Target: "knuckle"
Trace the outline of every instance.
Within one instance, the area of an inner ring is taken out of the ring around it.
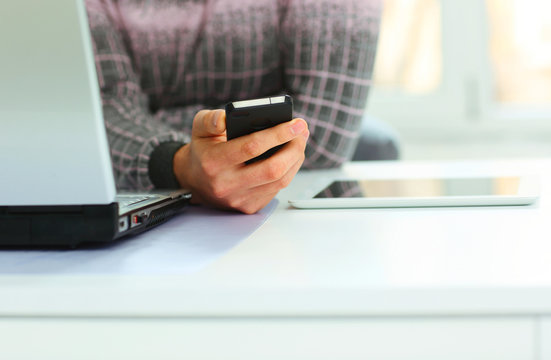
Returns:
[[[245,142],[242,146],[241,149],[244,154],[250,158],[256,157],[256,156],[260,155],[260,146],[259,142],[255,139],[254,138],[249,141]]]
[[[292,177],[288,176],[284,176],[283,178],[278,181],[278,184],[280,188],[285,188],[289,186],[292,180]]]
[[[227,202],[227,206],[231,208],[236,210],[241,211],[241,207],[242,203],[240,199],[236,198],[232,198],[234,199],[229,199]]]
[[[214,178],[217,174],[217,165],[215,161],[211,158],[206,156],[201,160],[201,169],[203,173],[208,177],[206,178]]]
[[[267,171],[267,175],[270,179],[275,180],[280,179],[284,176],[286,168],[284,163],[280,161],[275,161],[273,160],[268,163]]]
[[[229,194],[229,193],[228,189],[226,185],[219,181],[213,181],[211,185],[212,194],[215,198],[222,199],[226,198]]]

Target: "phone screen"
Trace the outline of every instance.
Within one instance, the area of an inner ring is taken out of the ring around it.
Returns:
[[[491,177],[487,178],[441,178],[419,179],[358,180],[336,181],[314,196],[314,198],[375,198],[430,197],[463,196],[517,195],[519,191],[520,181],[520,177]]]

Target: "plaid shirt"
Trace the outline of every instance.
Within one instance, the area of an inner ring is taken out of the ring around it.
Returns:
[[[118,188],[150,189],[154,186],[150,174],[152,154],[163,143],[183,144],[189,141],[193,117],[202,108],[220,108],[229,101],[289,93],[294,97],[294,116],[303,118],[308,122],[311,134],[307,144],[304,168],[326,168],[339,166],[351,157],[358,135],[371,81],[380,17],[380,0],[86,0],[94,47],[96,66],[103,102],[103,109]]]

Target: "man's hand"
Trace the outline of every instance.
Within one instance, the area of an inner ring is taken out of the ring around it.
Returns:
[[[249,214],[254,213],[266,206],[282,188],[287,187],[304,162],[304,152],[309,132],[306,122],[302,119],[298,119],[228,141],[226,135],[225,110],[203,110],[196,115],[193,125],[191,142],[182,147],[174,156],[174,172],[181,186],[190,189],[196,202],[208,204],[221,208],[237,210]],[[246,165],[246,161],[254,158],[272,148],[282,144],[286,144],[271,157]]]

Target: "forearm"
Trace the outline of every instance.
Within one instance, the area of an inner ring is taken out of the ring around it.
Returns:
[[[104,104],[104,117],[111,150],[112,161],[117,187],[123,189],[132,189],[149,190],[155,187],[160,188],[174,187],[177,183],[174,178],[172,166],[172,159],[177,149],[189,141],[189,137],[186,133],[175,130],[156,121],[148,114],[138,109],[134,109],[117,100],[106,100]]]
[[[117,186],[123,188],[148,190],[154,187],[173,187],[177,186],[172,167],[172,162],[175,152],[185,143],[189,141],[191,125],[185,126],[187,118],[193,119],[193,115],[187,115],[192,109],[181,112],[159,113],[152,115],[149,109],[149,100],[141,88],[139,79],[134,70],[132,61],[122,39],[123,35],[115,21],[117,17],[113,7],[106,2],[95,0],[86,0],[96,63],[96,68],[102,97],[104,118],[110,145],[113,165]],[[172,127],[170,121],[176,122]]]

